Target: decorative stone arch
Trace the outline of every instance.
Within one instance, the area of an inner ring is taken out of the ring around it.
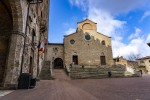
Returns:
[[[91,24],[89,23],[85,23],[82,25],[82,29],[85,30],[92,30],[93,28]]]
[[[102,51],[101,56],[105,56],[104,51],[103,53]]]
[[[25,37],[24,33],[23,32],[23,17],[22,13],[21,0],[1,0],[3,1],[7,1],[7,2],[9,5],[10,10],[12,18],[12,29],[7,31],[8,30],[4,31],[8,34],[9,38],[8,49],[7,47],[8,51],[6,63],[6,66],[5,75],[3,83],[3,87],[16,88],[17,86],[17,85],[19,74],[21,62],[21,59],[20,61],[22,54],[22,47],[24,42],[23,41]]]
[[[55,69],[59,69],[63,68],[63,62],[62,58],[56,58],[54,61],[54,67]]]

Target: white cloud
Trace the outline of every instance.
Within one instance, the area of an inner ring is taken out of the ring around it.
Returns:
[[[124,13],[128,13],[128,12],[137,8],[145,6],[149,6],[150,2],[149,4],[149,0],[89,0],[89,3],[92,8],[93,6],[97,8],[105,9],[107,11],[112,14]]]
[[[145,11],[143,15],[140,20],[141,21],[143,21],[145,18],[150,16],[150,11],[146,11],[146,13]]]
[[[148,33],[146,41],[148,42],[146,43],[150,43],[150,33]]]
[[[139,37],[139,36],[141,32],[141,30],[139,28],[135,28],[135,33],[133,33],[127,38],[130,39],[131,39]]]
[[[76,29],[72,28],[69,28],[65,33],[65,35],[68,35],[73,33],[76,32]]]
[[[125,38],[125,36],[123,40],[123,34],[125,34],[126,30],[125,28],[127,24],[127,22],[125,21],[116,19],[115,16],[124,13],[129,13],[129,12],[141,7],[145,6],[149,7],[150,3],[149,0],[70,0],[71,4],[74,6],[80,7],[83,10],[87,9],[88,17],[90,19],[95,22],[97,22],[97,27],[99,32],[101,32],[101,33],[112,37],[112,41],[113,55],[114,57],[121,56],[127,57],[132,54],[140,54],[143,56],[145,56],[150,55],[150,52],[146,52],[149,51],[150,51],[150,47],[147,46],[147,42],[150,42],[150,34],[147,35],[143,34],[142,30],[138,28],[135,28],[135,32],[130,35],[126,40],[131,40],[127,42],[125,44],[123,41]],[[149,12],[145,12],[142,19],[146,18],[146,17],[150,16]]]
[[[150,39],[150,34],[149,34],[145,36],[143,35],[139,35],[138,37],[132,38],[130,42],[127,44],[124,43],[120,40],[115,40],[117,39],[112,40],[113,54],[114,57],[121,56],[125,56],[123,57],[129,58],[127,57],[131,55],[132,54],[136,54],[134,55],[139,54],[142,56],[145,56],[150,55],[150,52],[146,52],[149,51],[150,51],[150,47],[148,47],[147,43]],[[135,34],[137,30],[138,29],[135,29]],[[140,30],[139,28],[138,30]]]
[[[81,7],[83,11],[86,11],[88,7],[88,5],[87,7],[88,1],[86,0],[69,0],[70,4],[73,6]]]
[[[98,9],[94,8],[89,10],[88,18],[92,20],[93,21],[97,22],[97,25],[98,31],[104,34],[109,36],[113,36],[118,30],[122,29],[126,22],[124,21],[117,20],[112,17],[114,16],[112,16],[108,13],[105,11],[101,9]]]
[[[149,7],[150,7],[150,3],[149,0],[70,0],[68,1],[72,4],[70,5],[76,6],[82,8],[82,10],[86,10],[90,9],[94,7],[99,9],[103,9],[110,13],[111,14],[125,13],[129,13],[128,12],[137,8],[146,7],[144,6]]]

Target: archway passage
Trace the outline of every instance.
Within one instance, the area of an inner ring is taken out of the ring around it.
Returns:
[[[2,86],[4,81],[6,70],[7,69],[6,66],[7,58],[9,47],[9,40],[11,35],[11,31],[13,27],[12,16],[9,3],[8,0],[1,0],[0,3],[0,86]]]
[[[54,61],[54,68],[57,69],[62,69],[63,67],[63,60],[60,58],[56,58]]]

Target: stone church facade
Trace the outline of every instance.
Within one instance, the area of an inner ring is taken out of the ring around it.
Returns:
[[[80,22],[78,22],[78,26],[75,33],[73,33],[69,35],[64,36],[64,43],[60,44],[54,43],[49,43],[48,48],[48,52],[47,50],[48,55],[47,56],[47,60],[51,61],[52,66],[58,68],[64,67],[61,65],[68,65],[72,64],[76,65],[93,66],[99,66],[112,65],[113,63],[112,50],[111,39],[112,38],[98,32],[97,31],[97,23],[94,22],[88,19],[87,19]]]
[[[40,43],[45,44],[47,39],[48,33],[48,18],[49,0],[0,0],[0,87],[7,88],[17,88],[18,84],[18,77],[19,77],[21,73],[30,73],[33,77],[37,77],[42,67],[44,58],[45,60],[44,52],[38,50],[42,47],[37,48],[38,44]],[[46,44],[41,48],[46,48]]]

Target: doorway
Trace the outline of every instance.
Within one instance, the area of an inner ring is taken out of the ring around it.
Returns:
[[[78,56],[77,55],[73,55],[72,61],[73,59],[72,63],[73,61],[73,64],[78,65]]]
[[[33,72],[33,59],[30,55],[30,59],[29,70],[29,74],[30,72],[32,76]]]
[[[100,59],[101,65],[106,65],[106,61],[105,56],[100,56]]]
[[[62,69],[63,67],[63,60],[60,58],[56,58],[54,61],[54,69]]]

